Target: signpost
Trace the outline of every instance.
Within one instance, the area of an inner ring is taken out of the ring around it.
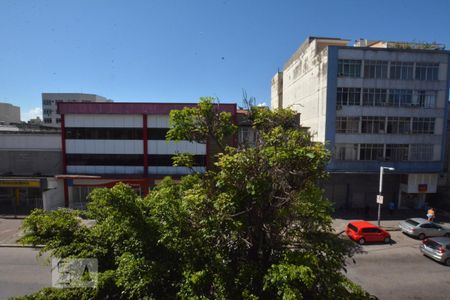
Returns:
[[[379,193],[377,196],[378,210],[378,226],[380,226],[381,205],[382,203],[383,205],[382,187],[383,173],[384,169],[392,171],[396,170],[395,169],[391,167],[386,167],[380,166],[380,172],[379,189]]]

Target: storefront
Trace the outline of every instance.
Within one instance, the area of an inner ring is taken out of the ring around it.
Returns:
[[[29,214],[34,208],[43,208],[42,191],[45,186],[46,180],[41,178],[0,178],[0,215],[20,215]]]

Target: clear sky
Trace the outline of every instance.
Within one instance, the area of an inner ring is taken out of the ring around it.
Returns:
[[[444,0],[378,0],[374,1],[356,0],[305,1],[299,0],[131,0],[125,1],[103,0],[32,0],[0,0],[0,101],[20,106],[23,121],[41,113],[41,92],[73,92],[94,93],[117,101],[148,102],[194,102],[201,96],[216,96],[223,102],[241,102],[243,89],[260,103],[270,104],[270,83],[272,77],[308,35],[346,38],[353,40],[360,38],[402,41],[439,42],[450,48],[450,0]]]

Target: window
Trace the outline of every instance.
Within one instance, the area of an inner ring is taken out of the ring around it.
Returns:
[[[381,117],[365,116],[367,117],[362,117],[361,122],[361,133],[372,133],[377,134],[386,132],[385,131],[385,117]]]
[[[362,231],[364,233],[380,233],[381,231],[377,228],[363,228]]]
[[[43,100],[43,104],[46,105],[51,105],[52,103],[52,101],[50,100]]]
[[[148,140],[166,140],[166,135],[169,129],[170,128],[148,128]]]
[[[143,136],[142,128],[75,128],[66,128],[66,139],[89,139],[120,140],[141,140]]]
[[[239,128],[238,139],[239,144],[242,145],[255,145],[256,137],[256,133],[254,129],[252,127],[248,126],[243,126]]]
[[[361,60],[338,60],[338,77],[361,77]]]
[[[50,116],[52,114],[52,110],[50,109],[44,109],[43,111],[44,115]]]
[[[415,134],[434,134],[434,130],[435,120],[434,118],[413,118],[412,129],[412,133]]]
[[[334,156],[336,160],[357,160],[358,146],[357,144],[337,144],[335,148],[335,151]]]
[[[411,62],[391,62],[390,67],[390,78],[393,79],[408,80],[412,80],[413,78],[413,70],[414,64]]]
[[[383,160],[383,144],[361,144],[360,147],[360,160]]]
[[[50,118],[44,118],[44,123],[48,124],[52,123],[52,119]]]
[[[60,118],[56,118],[56,123],[59,124],[61,123],[61,119]]]
[[[364,61],[364,78],[387,78],[388,63],[387,61],[367,60],[368,61]]]
[[[413,144],[411,145],[410,146],[410,159],[408,160],[417,161],[429,161],[433,160],[433,145],[431,144]]]
[[[355,232],[358,232],[358,228],[352,224],[350,223],[346,226],[348,226],[348,228]]]
[[[366,106],[380,106],[384,105],[387,101],[387,90],[385,89],[365,88],[363,90],[363,105]]]
[[[337,91],[337,104],[338,106],[347,105],[360,105],[360,101],[361,89],[359,88],[338,88]]]
[[[389,89],[388,105],[391,106],[396,106],[396,107],[400,106],[407,107],[412,105],[412,90],[402,89],[391,89],[390,91]]]
[[[434,108],[436,105],[437,91],[429,90],[430,91],[424,90],[419,90],[415,92],[412,105],[414,106],[428,108]]]
[[[388,117],[387,122],[387,133],[390,134],[409,134],[411,131],[410,126],[411,128],[411,119],[407,117]]]
[[[67,165],[83,165],[118,166],[143,166],[143,155],[127,154],[67,154]]]
[[[148,162],[149,166],[173,166],[173,160],[172,158],[176,155],[148,155]],[[206,164],[206,156],[204,155],[193,155],[193,166],[205,166]]]
[[[431,81],[438,80],[438,76],[439,64],[437,63],[417,63],[416,66],[415,79],[418,80],[424,80]]]
[[[339,133],[359,133],[359,117],[337,117],[336,120],[336,132]]]
[[[404,161],[408,160],[408,153],[409,149],[408,144],[387,144],[386,147],[386,152],[385,156],[386,160],[393,161]]]

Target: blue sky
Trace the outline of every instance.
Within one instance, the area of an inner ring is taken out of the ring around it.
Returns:
[[[354,40],[360,38],[389,40],[439,42],[450,46],[450,2],[446,0],[423,1],[386,1],[342,0],[338,1],[264,0],[142,0],[118,1],[74,0],[36,1],[0,0],[0,101],[20,106],[24,120],[41,113],[41,92],[75,92],[94,93],[118,101],[149,102],[194,102],[201,96],[216,96],[223,102],[241,102],[243,89],[250,96],[254,96],[259,103],[270,103],[270,80],[308,35],[348,38]]]

